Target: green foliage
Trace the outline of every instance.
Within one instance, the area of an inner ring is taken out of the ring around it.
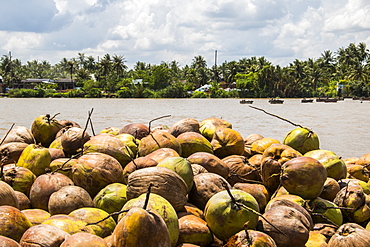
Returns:
[[[188,95],[187,91],[182,83],[178,82],[178,83],[171,84],[171,85],[159,91],[157,96],[159,96],[159,98],[184,98],[188,97]]]
[[[102,97],[102,93],[100,89],[98,88],[92,88],[88,90],[85,90],[85,94],[84,97],[87,98],[100,98]]]
[[[132,91],[127,87],[121,87],[117,92],[117,97],[122,98],[132,98]]]
[[[191,96],[191,98],[208,98],[208,94],[206,92],[198,91],[194,91]]]
[[[8,91],[8,97],[13,98],[41,98],[45,96],[45,90],[41,89],[36,89],[38,90],[32,89],[13,89]]]

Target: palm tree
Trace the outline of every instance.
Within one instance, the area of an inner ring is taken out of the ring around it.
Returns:
[[[121,55],[114,55],[112,58],[112,68],[116,73],[119,79],[122,76],[124,71],[128,68],[125,63],[126,62],[125,58]]]

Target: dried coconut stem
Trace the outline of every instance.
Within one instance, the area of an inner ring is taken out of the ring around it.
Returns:
[[[170,117],[172,116],[170,115],[166,115],[159,117],[151,120],[151,122],[150,120],[148,126],[149,130],[149,134],[151,129],[151,124],[152,122],[163,118]]]

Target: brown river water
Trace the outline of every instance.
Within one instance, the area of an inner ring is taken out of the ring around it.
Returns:
[[[32,98],[21,99],[17,98],[0,98],[1,109],[0,114],[0,137],[3,137],[12,124],[24,126],[30,128],[33,120],[39,115],[60,113],[56,118],[60,120],[65,119],[72,120],[84,127],[88,116],[88,111],[93,111],[91,119],[96,134],[106,127],[122,127],[130,123],[142,123],[146,124],[153,119],[166,115],[171,116],[153,122],[152,127],[161,124],[169,126],[178,121],[185,118],[193,118],[201,122],[204,118],[216,117],[224,119],[232,123],[234,129],[240,132],[243,137],[256,133],[282,141],[287,133],[296,127],[291,124],[252,108],[247,104],[240,104],[238,99],[108,99]],[[294,123],[310,128],[319,136],[321,149],[331,150],[343,158],[359,157],[370,152],[370,101],[361,102],[357,100],[347,99],[333,103],[314,102],[310,103],[301,103],[299,99],[285,99],[284,104],[273,105],[268,103],[267,99],[255,99],[252,105],[268,112],[289,120]],[[92,130],[89,126],[88,131],[92,135]]]

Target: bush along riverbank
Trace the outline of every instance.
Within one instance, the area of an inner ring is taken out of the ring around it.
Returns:
[[[81,246],[224,246],[370,246],[370,186],[368,166],[370,162],[370,153],[344,160],[329,150],[321,150],[319,136],[310,129],[297,124],[281,141],[256,133],[243,137],[226,119],[208,118],[199,120],[190,118],[183,119],[169,126],[155,125],[155,121],[169,116],[162,116],[147,123],[132,123],[124,126],[110,127],[95,132],[91,122],[93,110],[90,110],[85,126],[70,119],[58,119],[59,115],[46,114],[36,117],[30,126],[12,126],[1,140],[0,147],[1,168],[0,195],[0,246],[27,246],[31,244],[42,246],[70,246],[77,243]]]

